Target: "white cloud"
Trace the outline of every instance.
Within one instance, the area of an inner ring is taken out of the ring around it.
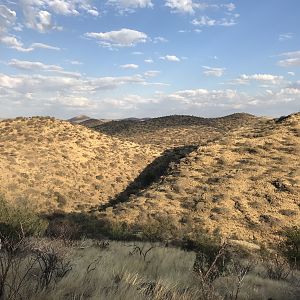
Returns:
[[[57,26],[53,24],[52,18],[52,14],[68,16],[69,15],[77,16],[84,12],[91,15],[96,16],[100,15],[97,8],[90,5],[89,0],[20,0],[20,4],[21,8],[25,21],[25,26],[43,33],[52,29],[60,30],[62,26]]]
[[[101,112],[104,109],[110,110],[115,108],[112,103],[108,102],[104,104],[104,100],[107,95],[106,90],[109,90],[111,95],[113,90],[126,85],[162,86],[162,83],[152,82],[148,82],[146,75],[150,75],[150,73],[145,75],[136,74],[131,76],[109,77],[89,77],[83,76],[77,77],[65,75],[66,71],[59,66],[42,64],[38,62],[28,62],[12,60],[10,65],[28,70],[42,71],[42,74],[22,74],[14,75],[0,74],[0,107],[2,115],[9,111],[16,114],[15,104],[18,103],[18,107],[17,114],[21,114],[27,111],[31,114],[38,114],[47,110],[51,109],[52,114],[80,108],[97,110]],[[125,95],[122,99],[123,103],[128,102]],[[135,102],[134,98],[130,97],[133,106]],[[51,72],[55,75],[50,75],[43,72]],[[140,103],[145,102],[144,98],[141,98]],[[15,109],[11,110],[12,106]],[[59,112],[56,108],[59,107]]]
[[[283,33],[285,34],[280,34],[279,37],[279,41],[284,41],[288,40],[293,39],[294,35],[293,33]]]
[[[0,43],[2,43],[6,45],[11,48],[16,49],[23,49],[23,43],[18,40],[15,36],[6,35],[4,36],[0,36]]]
[[[213,101],[224,100],[230,100],[238,97],[238,95],[237,91],[231,89],[223,90],[216,90],[198,89],[194,89],[192,90],[184,90],[168,95],[168,98],[174,100],[192,104],[209,104]]]
[[[154,44],[155,43],[163,42],[162,43],[168,42],[169,41],[165,38],[160,36],[156,37],[153,39]]]
[[[279,66],[284,67],[295,67],[300,66],[300,51],[294,51],[292,52],[286,52],[279,55],[280,56],[285,57],[285,59],[280,60],[278,63]]]
[[[7,64],[10,66],[18,69],[34,71],[35,70],[40,70],[55,71],[59,71],[63,70],[63,68],[59,66],[55,65],[50,65],[44,64],[40,62],[24,61],[19,60],[15,59],[13,59]]]
[[[59,47],[53,46],[47,44],[41,43],[34,43],[30,45],[30,48],[36,49],[38,48],[51,50],[60,51],[61,49]]]
[[[146,81],[145,75],[138,75],[118,77],[95,77],[91,78],[83,76],[78,78],[68,77],[57,75],[12,75],[0,74],[0,107],[3,115],[14,115],[16,111],[16,105],[18,105],[18,114],[35,114],[44,113],[64,117],[68,111],[73,110],[77,112],[81,111],[87,113],[96,111],[104,117],[110,118],[115,117],[130,117],[134,108],[134,115],[141,117],[175,113],[181,113],[205,116],[217,115],[223,115],[237,111],[244,111],[266,115],[282,115],[299,109],[300,93],[300,82],[277,88],[276,86],[261,92],[252,94],[242,93],[232,89],[224,89],[212,90],[203,88],[182,90],[167,94],[160,91],[149,97],[145,97],[137,95],[126,95],[114,97],[111,90],[118,88],[124,85],[150,85],[163,87],[162,83],[153,83]],[[108,98],[106,90],[110,90]]]
[[[0,5],[0,34],[7,31],[9,28],[13,26],[16,20],[16,12],[10,9],[6,6],[4,5]]]
[[[130,47],[134,46],[138,43],[142,43],[146,42],[148,37],[145,33],[138,31],[125,28],[122,29],[117,31],[101,32],[93,32],[85,33],[85,36],[89,38],[93,38],[99,41],[99,44],[105,47]]]
[[[207,16],[202,16],[198,18],[193,20],[192,21],[191,23],[196,26],[205,27],[221,26],[228,27],[233,26],[237,24],[236,19],[235,17],[229,18],[214,19]]]
[[[64,106],[76,108],[78,107],[89,108],[95,107],[95,104],[86,97],[73,95],[74,96],[70,96],[58,95],[57,97],[53,97],[52,100],[53,100],[61,105],[66,105]]]
[[[133,12],[138,8],[152,8],[153,6],[153,4],[151,0],[110,0],[106,3],[115,7],[119,10],[120,13],[129,12]]]
[[[55,27],[52,23],[52,15],[48,11],[42,10],[38,11],[32,10],[29,9],[27,13],[26,14],[26,21],[25,25],[29,28],[36,30],[42,33],[52,29]]]
[[[170,8],[172,12],[178,13],[182,13],[193,14],[197,11],[199,10],[203,10],[211,8],[214,9],[220,9],[225,8],[227,12],[227,14],[231,14],[236,8],[235,4],[234,3],[222,4],[208,4],[204,2],[195,1],[191,0],[165,0],[165,6],[169,7]]]
[[[177,56],[173,55],[168,55],[160,57],[160,59],[169,61],[174,62],[180,62],[180,60]]]
[[[165,4],[165,6],[170,7],[173,12],[186,13],[193,14],[194,12],[194,4],[192,0],[167,0]]]
[[[287,74],[291,76],[295,76],[295,72],[287,72]]]
[[[229,3],[227,4],[223,4],[223,8],[224,7],[229,11],[231,12],[235,10],[236,8],[235,4],[233,3]]]
[[[79,13],[77,9],[76,8],[75,1],[56,0],[51,0],[46,2],[48,6],[54,13],[62,15],[78,15]]]
[[[277,85],[276,84],[282,83],[283,79],[284,79],[283,76],[279,76],[270,74],[258,74],[248,75],[244,74],[234,81],[237,84],[248,84],[252,81],[260,82],[264,83]]]
[[[147,78],[157,77],[161,72],[156,70],[155,70],[150,70],[146,72],[145,71],[144,76]]]
[[[16,36],[10,35],[3,35],[5,36],[0,36],[0,43],[1,43],[12,49],[14,49],[20,52],[30,52],[35,50],[36,49],[40,49],[55,50],[57,51],[62,50],[58,47],[57,47],[42,43],[32,43],[28,48],[24,47],[24,45]]]
[[[146,59],[143,61],[150,64],[154,62],[152,59]]]
[[[23,61],[15,59],[13,59],[7,64],[10,66],[20,70],[31,71],[31,72],[36,71],[40,71],[53,72],[57,74],[62,75],[66,77],[72,77],[77,78],[81,76],[81,74],[77,72],[73,72],[65,71],[62,67],[55,65],[50,65],[39,62],[33,61]]]
[[[138,65],[134,64],[126,64],[119,66],[124,69],[137,69],[140,67]]]
[[[205,66],[203,66],[204,71],[203,72],[206,76],[210,76],[219,77],[223,76],[224,72],[225,72],[225,68],[216,68]]]
[[[87,9],[87,13],[93,16],[99,16],[99,12],[95,9],[89,9],[88,11]]]
[[[72,65],[82,65],[83,63],[79,61],[75,60],[67,60],[67,62],[68,62]]]

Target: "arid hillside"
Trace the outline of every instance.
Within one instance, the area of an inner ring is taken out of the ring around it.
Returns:
[[[135,194],[128,194],[113,201],[114,208],[104,206],[100,215],[105,216],[112,220],[122,221],[132,224],[136,223],[140,224],[166,217],[179,227],[189,226],[196,229],[204,227],[211,232],[218,232],[222,235],[234,239],[250,241],[271,241],[283,227],[300,226],[300,113],[283,118],[259,122],[252,126],[237,129],[230,132],[221,139],[202,145],[185,157],[180,159],[179,163],[170,165],[168,172],[157,181],[144,189],[136,190]]]
[[[0,122],[0,192],[7,200],[11,201],[25,198],[42,210],[50,212],[57,210],[72,211],[84,210],[93,205],[106,202],[124,189],[159,153],[152,149],[129,142],[125,142],[88,129],[80,125],[74,125],[64,121],[60,121],[50,118],[35,117],[33,118],[19,118]]]
[[[94,127],[97,131],[123,139],[142,144],[151,144],[163,150],[174,147],[178,147],[188,145],[202,145],[209,141],[220,137],[229,131],[233,130],[240,127],[252,125],[260,121],[265,121],[265,118],[260,118],[247,114],[234,114],[225,117],[215,118],[202,118],[193,116],[179,115],[169,116],[142,120],[122,120],[107,122],[98,126]]]

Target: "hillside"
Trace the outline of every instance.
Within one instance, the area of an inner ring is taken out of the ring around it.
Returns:
[[[85,115],[78,115],[80,116],[76,116],[69,119],[66,121],[73,123],[80,123],[90,119],[90,117]]]
[[[112,220],[122,221],[132,224],[136,223],[140,224],[165,217],[171,218],[178,227],[191,226],[196,229],[203,227],[212,232],[218,232],[222,235],[234,239],[253,241],[269,241],[276,238],[279,230],[286,226],[300,226],[300,113],[284,118],[260,122],[251,127],[239,128],[220,139],[199,147],[183,158],[176,164],[171,164],[166,174],[158,181],[147,187],[120,199],[124,203],[115,204],[114,208],[104,207],[100,215],[105,216]]]
[[[97,119],[94,119],[90,118],[92,119],[87,119],[79,122],[78,124],[85,126],[89,128],[93,128],[100,125],[104,123],[105,121]]]
[[[104,203],[110,198],[122,191],[159,153],[152,149],[129,142],[125,142],[88,129],[82,126],[63,121],[59,121],[52,118],[33,117],[35,118],[19,118],[0,122],[0,192],[10,201],[17,199],[27,199],[37,206],[39,210],[53,211],[57,210],[72,211],[84,210],[95,204]]]
[[[252,115],[246,114],[235,114],[224,117],[218,118],[203,118],[192,116],[178,115],[147,119],[143,121],[137,120],[123,120],[107,122],[98,126],[94,127],[97,131],[123,139],[142,144],[151,144],[163,150],[174,147],[178,147],[192,144],[195,145],[204,144],[208,141],[220,137],[229,131],[239,127],[251,125],[264,120],[263,118],[258,118]]]

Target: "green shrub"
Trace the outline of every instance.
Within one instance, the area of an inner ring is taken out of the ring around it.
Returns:
[[[20,237],[20,235],[25,236],[35,236],[42,235],[45,231],[47,227],[47,222],[39,217],[36,212],[27,206],[26,203],[15,205],[8,204],[3,197],[0,197],[0,233],[2,237],[9,238],[11,239]]]
[[[298,267],[300,267],[300,228],[295,226],[296,227],[289,228],[287,229],[283,232],[284,240],[280,247],[282,252],[285,256],[290,262],[290,263],[294,264]]]

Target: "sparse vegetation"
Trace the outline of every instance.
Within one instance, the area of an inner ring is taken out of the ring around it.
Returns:
[[[201,299],[205,300],[274,299],[300,299],[300,290],[299,169],[299,114],[277,120],[265,120],[246,115],[237,115],[210,120],[192,117],[176,116],[139,122],[131,121],[99,125],[120,139],[49,118],[21,118],[0,122],[0,170],[2,175],[0,190],[7,199],[0,198],[0,299],[146,299]]]

